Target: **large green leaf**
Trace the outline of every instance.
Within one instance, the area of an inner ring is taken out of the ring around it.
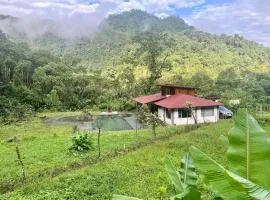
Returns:
[[[222,198],[224,199],[237,200],[245,199],[249,199],[249,197],[246,192],[246,191],[242,186],[242,185],[229,176],[226,172],[226,169],[221,165],[201,151],[195,147],[191,147],[190,150],[191,155],[195,164],[196,168],[204,177],[210,187],[213,191],[214,192]]]
[[[181,161],[179,173],[176,169],[170,160],[171,159],[167,159],[165,163],[166,163],[166,168],[169,176],[175,188],[177,195],[170,198],[174,200],[180,200],[178,199],[185,200],[196,200],[200,199],[200,194],[197,189],[197,176],[190,153],[187,153]]]
[[[180,194],[174,196],[169,199],[171,200],[198,200],[202,199],[200,197],[201,195],[196,188],[192,187],[188,187],[187,189],[186,187],[186,190]]]
[[[181,180],[180,175],[174,166],[170,159],[167,158],[165,161],[165,164],[167,172],[172,183],[175,189],[176,194],[180,194],[181,193],[185,191],[183,190],[187,187],[186,186],[182,184]]]
[[[197,185],[197,176],[194,165],[193,166],[193,161],[191,157],[190,153],[186,153],[183,159],[181,160],[179,173],[180,173],[181,182],[186,186],[191,186],[196,187]]]
[[[242,184],[242,185],[248,192],[249,196],[253,198],[253,199],[260,200],[270,200],[270,191],[265,189],[262,187],[246,179],[245,179],[230,171],[227,171],[227,174],[232,178],[238,182]]]
[[[239,109],[235,121],[235,125],[229,132],[229,141],[230,145],[227,154],[228,159],[229,163],[229,169],[236,174],[237,174],[244,178],[262,186],[270,190],[270,168],[269,170],[270,162],[270,144],[268,139],[263,129],[259,125],[255,119],[248,113],[246,109]]]

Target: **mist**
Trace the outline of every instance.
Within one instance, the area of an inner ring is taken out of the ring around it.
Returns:
[[[99,25],[107,15],[105,13],[109,12],[110,4],[105,5],[100,5],[94,12],[90,13],[68,13],[58,12],[56,13],[52,11],[50,12],[33,12],[30,14],[26,14],[18,15],[15,13],[0,13],[3,16],[0,20],[0,29],[8,35],[13,36],[24,35],[32,39],[41,36],[45,34],[50,33],[63,38],[73,38],[88,37],[97,31]]]

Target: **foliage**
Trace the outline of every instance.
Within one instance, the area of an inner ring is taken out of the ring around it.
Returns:
[[[77,133],[77,135],[72,137],[72,143],[70,147],[69,146],[69,151],[72,152],[86,152],[92,150],[93,150],[93,142],[91,136],[90,138],[88,133]]]
[[[147,124],[147,113],[151,112],[150,111],[147,105],[145,104],[141,105],[139,108],[138,106],[137,118],[138,122],[145,125]]]
[[[191,157],[189,153],[187,153],[181,161],[181,167],[178,173],[178,171],[177,171],[170,160],[168,159],[165,161],[167,172],[175,188],[176,194],[176,195],[172,197],[170,198],[176,200],[179,199],[192,199],[190,200],[200,199],[200,194],[197,189],[197,179],[198,177],[195,171],[195,167],[193,166],[193,162]]]
[[[138,117],[138,121],[143,124],[143,125],[148,126],[152,128],[153,137],[155,138],[156,136],[156,127],[159,125],[165,125],[165,123],[159,118],[157,113],[152,113],[148,107],[148,106],[144,104],[137,110],[139,110],[137,115]]]
[[[143,54],[143,57],[150,73],[149,81],[147,85],[145,93],[146,92],[152,92],[155,90],[156,82],[157,79],[161,78],[162,71],[165,69],[169,70],[170,66],[170,63],[168,63],[167,59],[171,50],[173,41],[171,40],[173,39],[169,39],[167,34],[159,34],[151,32],[145,32],[135,37],[134,41],[140,44],[140,48],[138,49],[139,53],[137,54]]]
[[[240,109],[237,114],[234,128],[231,129],[229,133],[229,142],[230,144],[227,153],[229,164],[229,171],[224,167],[198,149],[193,146],[190,150],[191,154],[194,161],[199,170],[204,176],[213,190],[223,198],[248,199],[249,196],[255,199],[269,199],[270,193],[269,189],[270,187],[270,183],[268,177],[268,171],[267,166],[269,165],[270,143],[265,133],[254,118],[248,113],[246,109]]]
[[[228,136],[230,145],[227,152],[228,160],[229,161],[228,166],[230,170],[239,175],[260,185],[268,187],[270,190],[270,181],[265,173],[260,173],[269,171],[268,167],[270,163],[270,159],[266,159],[270,157],[270,144],[267,137],[265,132],[259,125],[255,119],[244,109],[239,109],[235,121],[235,126],[230,131]],[[238,164],[241,163],[241,165]]]

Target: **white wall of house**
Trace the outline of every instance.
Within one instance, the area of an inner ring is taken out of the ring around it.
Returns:
[[[197,108],[193,110],[193,114],[197,120],[198,123],[211,123],[216,122],[219,120],[219,116],[218,107],[209,107],[207,108]],[[164,108],[159,107],[158,110],[158,115],[160,119],[168,124],[184,125],[189,124],[195,124],[195,121],[192,115],[191,116],[191,117],[184,118],[180,118],[178,115],[178,109],[173,109],[172,108],[171,117],[170,119],[166,117],[166,109]]]
[[[195,121],[193,117],[192,118],[192,114],[191,117],[183,118],[179,118],[178,115],[178,109],[175,109],[174,112],[174,124],[179,125],[195,124]],[[198,111],[194,110],[192,111],[194,116],[196,117],[197,116],[197,112]]]
[[[197,116],[198,123],[210,123],[217,122],[219,119],[219,114],[218,107],[213,107],[211,108],[215,111],[213,111],[213,115],[211,116],[203,116],[202,113],[204,111],[201,111],[205,108],[198,109],[197,112],[197,114],[198,118]]]
[[[160,119],[168,124],[172,124],[172,119],[167,118],[166,116],[165,109],[164,108],[160,108],[159,106],[158,111],[158,115]]]

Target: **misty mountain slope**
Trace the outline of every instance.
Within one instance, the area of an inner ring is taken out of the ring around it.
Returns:
[[[247,70],[253,70],[257,71],[269,69],[270,50],[254,42],[249,41],[238,35],[231,36],[223,35],[216,35],[199,31],[185,23],[183,19],[174,16],[162,19],[140,10],[134,10],[110,16],[104,19],[94,34],[89,29],[89,37],[79,38],[81,37],[69,38],[62,37],[52,29],[46,32],[27,39],[20,37],[34,48],[42,48],[47,50],[59,57],[69,55],[75,56],[78,60],[86,61],[91,68],[113,67],[129,60],[128,56],[135,59],[142,60],[133,56],[130,52],[135,52],[137,47],[133,39],[147,32],[154,34],[159,34],[166,33],[170,39],[174,41],[175,45],[168,58],[172,64],[174,73],[177,72],[188,76],[193,74],[198,71],[204,71],[214,77],[220,72],[230,67],[236,68],[240,71]],[[47,26],[51,23],[47,22]]]
[[[175,46],[169,57],[173,65],[175,70],[185,74],[193,74],[197,71],[205,71],[214,77],[220,72],[230,67],[236,68],[239,70],[252,70],[259,71],[263,68],[269,69],[270,52],[269,48],[264,47],[254,42],[249,41],[238,35],[231,36],[223,35],[216,35],[200,31],[188,25],[180,17],[170,17],[163,19],[158,18],[143,11],[134,10],[125,13],[110,16],[102,22],[97,33],[93,38],[91,43],[85,46],[81,51],[87,53],[87,57],[91,60],[93,65],[100,66],[108,66],[120,64],[127,61],[122,57],[127,55],[127,51],[132,51],[136,46],[133,41],[134,37],[139,36],[147,32],[154,34],[166,33],[171,39],[175,41]]]
[[[194,28],[186,24],[181,18],[173,16],[167,18],[161,19],[157,17],[140,10],[132,10],[132,11],[121,13],[123,14],[112,15],[110,16],[101,23],[99,27],[101,31],[105,30],[110,29],[121,32],[125,32],[138,33],[149,31],[154,32],[170,31],[175,32],[182,31],[188,29],[194,29]]]

